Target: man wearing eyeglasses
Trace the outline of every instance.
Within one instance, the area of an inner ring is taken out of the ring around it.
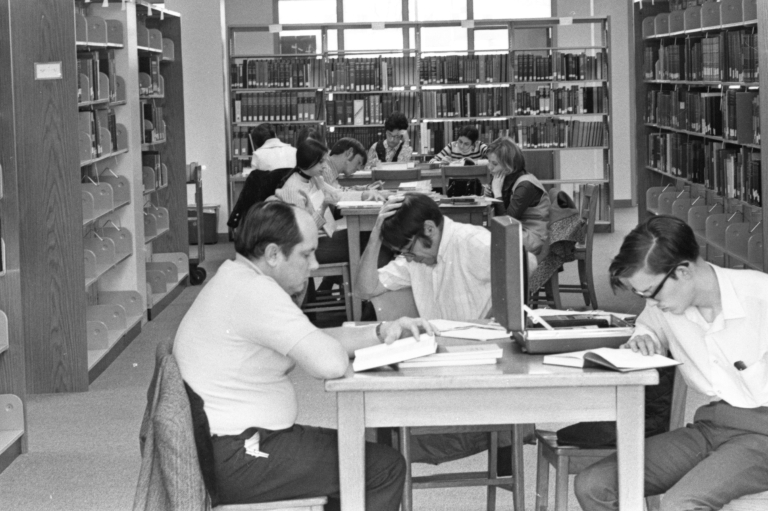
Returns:
[[[645,445],[645,495],[665,494],[661,510],[714,510],[739,497],[768,490],[768,275],[757,271],[726,269],[711,265],[700,256],[698,243],[691,228],[681,220],[670,216],[656,216],[635,228],[625,239],[609,270],[612,287],[628,289],[646,300],[646,307],[637,320],[635,334],[624,347],[646,355],[669,352],[683,364],[680,368],[688,386],[712,398],[712,402],[696,410],[693,425],[648,438]],[[618,491],[616,454],[582,471],[576,478],[575,493],[583,509],[589,511],[617,509]]]
[[[413,151],[411,147],[407,130],[409,125],[408,120],[402,112],[394,112],[387,117],[385,124],[385,140],[381,140],[373,144],[368,151],[368,168],[374,168],[378,162],[406,162],[410,161]]]

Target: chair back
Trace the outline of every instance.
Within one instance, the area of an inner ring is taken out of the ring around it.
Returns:
[[[378,321],[388,321],[395,320],[401,317],[419,317],[418,311],[415,302],[411,288],[407,288],[395,291],[389,291],[372,298],[371,301],[375,309]]]
[[[592,267],[592,255],[593,241],[598,203],[598,192],[597,185],[584,185],[581,212],[581,217],[586,224],[585,247],[585,263],[589,269]]]
[[[448,188],[449,182],[449,178],[457,178],[468,179],[475,178],[479,179],[481,183],[486,184],[490,183],[490,173],[486,165],[470,165],[468,166],[441,166],[441,172],[443,192],[445,194]]]
[[[227,224],[230,228],[234,229],[238,227],[240,222],[254,204],[264,201],[275,193],[281,182],[293,169],[291,168],[283,168],[270,171],[261,171],[257,170],[251,171],[246,180],[229,217]]]
[[[372,177],[373,181],[384,181],[383,189],[397,189],[402,182],[417,181],[421,179],[421,169],[415,168],[414,169],[400,170],[394,170],[372,169]]]

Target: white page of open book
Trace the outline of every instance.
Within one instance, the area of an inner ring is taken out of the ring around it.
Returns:
[[[336,222],[330,209],[327,207],[323,215],[326,222],[322,227],[328,236],[332,236],[337,228]],[[310,199],[315,210],[317,211],[321,211],[324,199],[324,195],[322,190],[316,190],[310,195]]]
[[[452,330],[446,332],[442,332],[438,335],[444,337],[473,340],[478,341],[484,341],[506,339],[510,337],[504,330],[497,330],[488,328],[476,327],[471,327],[471,328]]]

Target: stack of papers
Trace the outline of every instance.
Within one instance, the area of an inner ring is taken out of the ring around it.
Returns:
[[[427,334],[421,334],[419,341],[413,337],[404,338],[389,344],[382,344],[356,350],[353,365],[353,370],[357,372],[388,365],[432,354],[436,352],[437,348],[437,344],[434,337]]]
[[[413,192],[428,193],[432,191],[432,187],[431,180],[427,179],[427,180],[416,181],[410,182],[402,182],[399,184],[398,191],[401,192]]]
[[[496,344],[469,344],[471,345],[447,346],[440,346],[437,353],[409,360],[398,364],[399,369],[433,367],[448,366],[481,365],[496,364],[498,360],[503,354],[503,349]]]

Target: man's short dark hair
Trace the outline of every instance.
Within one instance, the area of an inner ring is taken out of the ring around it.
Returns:
[[[254,150],[260,148],[268,139],[276,138],[276,134],[271,124],[266,123],[262,123],[254,128],[251,132],[251,136]]]
[[[362,163],[364,166],[367,162],[367,152],[362,144],[356,139],[348,137],[344,137],[337,141],[333,146],[330,152],[331,156],[345,153],[349,149],[353,149],[353,157],[358,155],[362,157]]]
[[[699,246],[694,233],[690,226],[680,219],[672,216],[658,215],[650,218],[633,229],[625,238],[618,254],[613,260],[609,268],[610,280],[613,290],[626,288],[619,278],[629,278],[637,272],[645,268],[649,274],[664,274],[670,271],[679,264],[686,261],[695,262],[699,256]],[[673,273],[670,278],[677,278]]]
[[[479,133],[478,129],[474,126],[470,125],[466,125],[459,130],[457,139],[463,136],[469,139],[473,144],[477,141],[479,137]]]
[[[277,244],[284,255],[289,257],[295,246],[304,240],[296,218],[296,210],[295,206],[279,201],[263,201],[252,206],[237,231],[235,242],[236,252],[248,258],[258,259],[264,256],[267,246],[272,243]]]
[[[431,240],[424,234],[424,221],[432,220],[438,228],[443,224],[443,215],[437,204],[425,194],[414,193],[406,195],[400,207],[396,211],[394,215],[384,220],[381,229],[381,237],[383,242],[391,248],[398,251],[410,243],[414,237],[419,237],[426,248],[431,247]]]
[[[388,116],[385,122],[385,131],[392,131],[396,129],[403,130],[407,130],[409,124],[408,120],[404,114],[400,112],[394,112]]]

